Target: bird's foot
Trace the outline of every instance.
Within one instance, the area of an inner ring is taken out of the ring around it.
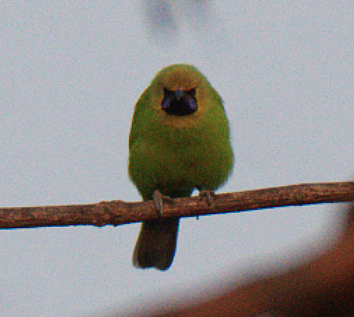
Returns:
[[[201,197],[205,197],[208,205],[210,207],[208,208],[213,208],[213,202],[212,200],[215,195],[215,192],[212,190],[204,190],[204,189],[199,191],[199,196]]]
[[[162,193],[158,190],[155,190],[153,194],[153,201],[157,212],[159,216],[162,216],[164,205],[164,201],[166,201],[170,203],[173,203],[173,199],[171,197],[160,194]]]

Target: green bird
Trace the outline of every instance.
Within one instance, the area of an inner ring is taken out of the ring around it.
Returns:
[[[233,154],[230,142],[229,126],[221,98],[205,77],[196,67],[186,64],[175,64],[162,69],[152,81],[150,85],[142,94],[135,106],[129,140],[129,174],[132,181],[138,189],[144,200],[154,199],[156,206],[163,206],[160,201],[167,196],[171,198],[190,197],[194,189],[210,191],[214,191],[227,180],[231,172],[233,164]],[[133,265],[140,268],[147,268],[154,267],[161,270],[166,270],[171,266],[176,248],[179,222],[179,218],[168,218],[159,220],[143,221],[133,255]]]

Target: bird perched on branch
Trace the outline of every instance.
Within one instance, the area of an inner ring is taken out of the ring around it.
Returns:
[[[160,212],[163,207],[163,200],[168,196],[172,198],[191,196],[194,189],[201,191],[213,191],[225,182],[231,172],[233,164],[233,154],[230,142],[229,126],[221,98],[205,77],[196,67],[186,64],[175,64],[162,69],[152,81],[150,85],[143,93],[136,104],[129,139],[129,175],[145,201],[153,199]],[[133,265],[140,268],[147,268],[154,267],[161,270],[167,270],[172,263],[176,248],[179,222],[179,218],[162,218],[158,220],[144,221],[133,254]]]

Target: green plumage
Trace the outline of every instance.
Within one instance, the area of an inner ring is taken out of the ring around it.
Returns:
[[[159,72],[141,96],[136,105],[129,140],[129,176],[138,189],[144,200],[152,200],[155,190],[172,198],[190,196],[194,189],[215,190],[226,181],[232,169],[233,161],[233,155],[230,143],[229,128],[221,98],[208,81],[194,66],[183,64],[177,64],[166,67]],[[135,266],[143,268],[153,267],[163,270],[168,269],[173,261],[176,246],[179,218],[174,218],[144,222],[133,255],[133,262]]]

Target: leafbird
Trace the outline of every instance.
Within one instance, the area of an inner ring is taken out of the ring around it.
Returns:
[[[164,68],[158,73],[136,103],[132,123],[129,139],[129,164],[128,169],[130,178],[142,196],[143,200],[154,200],[158,209],[163,209],[163,202],[165,198],[190,197],[194,189],[209,193],[215,190],[227,180],[231,172],[233,164],[233,153],[230,142],[229,124],[225,112],[222,99],[206,78],[196,67],[186,64],[175,64]],[[133,254],[133,265],[140,268],[147,268],[154,267],[161,270],[166,270],[171,266],[176,250],[179,221],[179,217],[165,218],[143,221]]]

